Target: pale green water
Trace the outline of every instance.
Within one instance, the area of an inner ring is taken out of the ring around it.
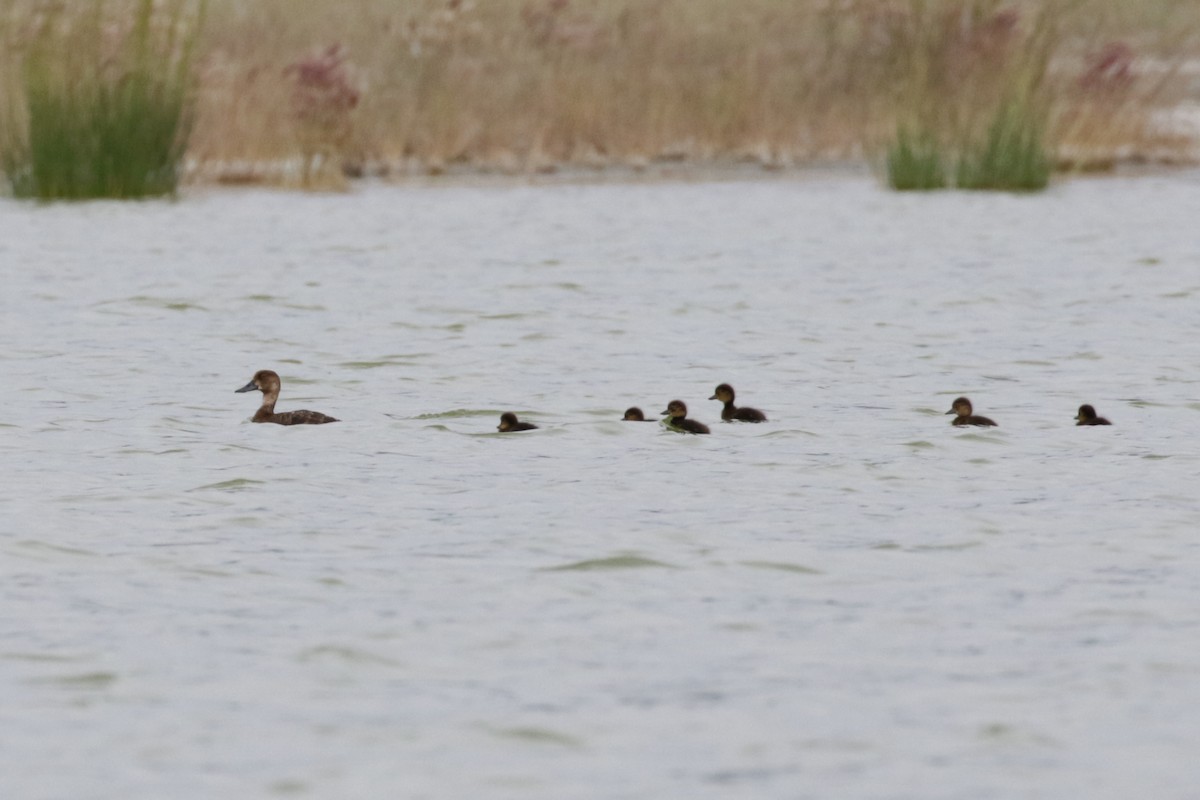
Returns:
[[[39,206],[0,201],[2,292],[0,590],[6,622],[0,648],[0,794],[4,797],[517,797],[1188,798],[1200,777],[1192,755],[1200,732],[1199,500],[1200,237],[1194,233],[1198,174],[1067,183],[1042,196],[894,195],[859,177],[658,185],[371,188],[341,196],[199,191],[176,203]],[[262,367],[284,376],[280,410],[309,407],[344,421],[319,428],[249,425],[257,396],[233,393]],[[617,419],[629,404],[656,413],[678,396],[714,434],[692,438]],[[712,387],[725,380],[772,419],[761,426],[720,424]],[[959,393],[1001,424],[997,430],[956,431],[942,414]],[[1115,421],[1113,428],[1075,429],[1071,417],[1084,401]],[[503,409],[543,426],[528,434],[494,434]]]

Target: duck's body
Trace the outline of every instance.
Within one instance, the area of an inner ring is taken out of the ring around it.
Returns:
[[[500,423],[496,429],[500,432],[510,432],[535,430],[539,427],[531,423],[523,422],[519,421],[516,415],[511,412],[506,412],[501,415]]]
[[[323,413],[306,410],[299,410],[275,413],[274,408],[279,396],[281,384],[278,374],[270,370],[259,370],[248,384],[234,392],[241,393],[258,390],[263,393],[263,402],[251,420],[256,423],[273,423],[283,425],[322,424],[340,421]]]
[[[694,434],[710,434],[709,428],[704,424],[686,417],[687,413],[687,408],[683,401],[677,400],[672,400],[665,411],[660,413],[667,416],[665,423],[674,430]]]
[[[951,424],[955,426],[974,426],[985,427],[998,425],[994,421],[984,416],[974,415],[971,402],[965,397],[959,397],[953,401],[951,410],[945,413],[957,415]]]
[[[1077,422],[1077,426],[1105,426],[1113,424],[1110,421],[1103,417],[1098,416],[1093,406],[1089,404],[1084,404],[1079,407],[1076,418]]]
[[[767,421],[766,415],[757,409],[746,407],[739,408],[734,405],[735,395],[734,389],[728,384],[719,384],[710,399],[720,400],[724,405],[721,415],[723,421],[763,422]]]
[[[647,421],[642,410],[638,407],[631,407],[625,411],[622,421]]]

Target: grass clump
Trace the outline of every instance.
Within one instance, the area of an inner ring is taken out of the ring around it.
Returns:
[[[0,148],[0,161],[14,196],[42,199],[140,198],[174,193],[190,127],[188,100],[192,49],[203,13],[203,2],[156,3],[152,0],[105,3],[98,1],[82,6],[60,5],[38,19],[21,67],[17,96],[23,103],[9,109]]]
[[[945,159],[940,146],[928,132],[917,133],[906,127],[901,127],[887,152],[886,166],[888,184],[895,190],[930,190],[946,188],[946,174]]]
[[[940,143],[931,131],[914,132],[901,126],[888,149],[886,159],[886,176],[889,187],[901,191],[920,191],[947,188],[947,163],[954,163],[954,187],[967,190],[1038,191],[1048,186],[1053,167],[1045,136],[1046,115],[1030,109],[1026,103],[1010,101],[1001,104],[979,141],[969,141],[956,153]]]
[[[911,0],[905,12],[891,21],[891,38],[900,70],[897,114],[921,120],[918,135],[901,127],[887,150],[888,183],[895,189],[928,189],[946,186],[945,164],[954,164],[953,184],[962,189],[1030,191],[1046,187],[1052,165],[1046,133],[1052,104],[1045,76],[1052,55],[1063,46],[1058,19],[1049,11],[1033,11],[988,0],[948,0],[938,3]]]
[[[1001,105],[982,142],[964,152],[959,160],[956,181],[958,188],[978,190],[1035,191],[1044,189],[1048,185],[1052,166],[1044,141],[1044,117],[1018,102],[1009,102]]]

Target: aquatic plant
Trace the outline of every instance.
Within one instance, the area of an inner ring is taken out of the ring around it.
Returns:
[[[959,188],[977,190],[1035,191],[1045,188],[1048,184],[1051,171],[1051,162],[1044,143],[1044,115],[1030,109],[1027,104],[1017,101],[1010,101],[1001,104],[982,141],[967,148],[961,155],[957,167],[956,184]]]
[[[1044,77],[1051,53],[1059,42],[1055,20],[1045,14],[1021,15],[1016,9],[1002,8],[987,0],[955,0],[936,5],[912,0],[907,17],[897,26],[904,53],[899,101],[905,112],[921,122],[915,129],[901,127],[887,149],[888,184],[897,189],[930,189],[946,185],[946,164],[955,164],[954,183],[962,189],[1037,190],[1048,184],[1051,162],[1045,145],[1049,104]]]
[[[95,2],[82,6],[54,5],[34,21],[21,67],[18,106],[7,109],[4,135],[0,139],[0,162],[14,195],[42,199],[135,198],[168,194],[175,190],[190,124],[188,101],[193,47],[203,18],[204,0],[165,2],[134,0],[127,2]]]
[[[907,127],[900,127],[887,152],[886,161],[887,180],[890,187],[897,190],[927,190],[940,189],[946,187],[946,168],[942,148],[928,131],[916,132]]]

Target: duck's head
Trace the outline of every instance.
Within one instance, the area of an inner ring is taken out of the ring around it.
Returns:
[[[1077,421],[1084,422],[1095,420],[1097,418],[1097,414],[1093,406],[1089,404],[1084,404],[1079,407],[1077,414],[1075,418]]]
[[[259,390],[266,394],[279,391],[281,384],[278,374],[271,370],[259,370],[253,377],[249,383],[239,389],[235,390],[235,393],[242,393],[255,390]]]
[[[680,400],[673,400],[668,403],[667,409],[660,414],[665,415],[675,418],[685,418],[687,414],[687,408],[684,402]]]
[[[735,398],[734,389],[728,384],[723,383],[717,386],[714,393],[709,399],[711,400],[715,399],[725,403],[732,403]]]
[[[641,409],[637,407],[631,407],[624,412],[623,421],[645,421],[644,415]]]
[[[497,431],[504,432],[512,430],[518,423],[518,418],[513,412],[504,412],[501,416]]]
[[[972,405],[968,398],[964,397],[959,397],[954,400],[950,411],[945,412],[947,415],[952,414],[962,417],[972,416],[973,410]]]

